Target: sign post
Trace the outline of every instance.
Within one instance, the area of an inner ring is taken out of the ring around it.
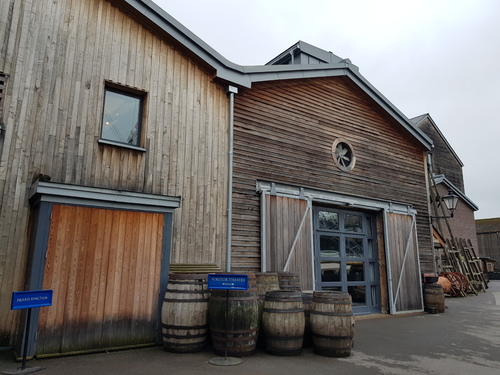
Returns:
[[[212,358],[209,363],[216,365],[236,365],[242,363],[241,358],[227,357],[227,345],[228,323],[229,290],[248,290],[248,275],[226,274],[208,274],[208,289],[226,290],[225,322],[225,355],[223,359],[219,357]]]
[[[34,291],[21,291],[12,293],[11,310],[28,309],[27,314],[23,353],[22,367],[17,372],[9,373],[10,374],[25,374],[41,370],[41,367],[32,367],[28,369],[26,367],[26,361],[28,346],[28,341],[30,328],[31,314],[31,309],[36,307],[51,306],[52,304],[53,290],[36,290]]]

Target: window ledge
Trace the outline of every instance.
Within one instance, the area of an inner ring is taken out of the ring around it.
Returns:
[[[99,139],[98,142],[99,144],[103,144],[125,148],[143,152],[144,152],[148,151],[144,148],[136,146],[130,145],[123,143],[111,141],[109,140]]]

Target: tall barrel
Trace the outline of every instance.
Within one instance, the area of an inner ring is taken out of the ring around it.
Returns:
[[[303,304],[301,292],[289,290],[280,290],[278,291],[270,291],[266,293],[262,315],[262,328],[265,334],[266,350],[270,353],[276,355],[289,356],[301,354],[302,348],[305,323]]]
[[[280,289],[285,290],[293,290],[300,291],[301,289],[300,276],[298,273],[290,272],[278,272],[278,276]]]
[[[259,321],[261,323],[262,311],[264,304],[265,296],[268,291],[280,290],[278,274],[277,272],[260,272],[255,274],[256,275],[257,287],[259,298],[260,305],[259,308]],[[265,332],[260,328],[257,343],[257,347],[261,348],[265,348]]]
[[[425,311],[432,313],[445,313],[445,297],[443,287],[439,284],[424,284],[424,303]]]
[[[248,274],[248,290],[244,291],[230,290],[212,290],[208,306],[208,318],[213,347],[216,354],[224,356],[226,348],[226,339],[227,341],[227,355],[235,357],[245,357],[255,353],[259,328],[259,298],[257,291],[255,274]]]
[[[209,291],[207,285],[207,274],[174,274],[169,276],[169,280],[162,306],[161,316],[162,326],[163,346],[166,351],[183,353],[196,352],[202,350],[207,343],[208,329],[207,313],[209,297]]]
[[[352,301],[351,297],[348,293],[329,291],[313,292],[313,301],[310,313],[310,320],[314,351],[317,354],[330,357],[346,357],[350,355],[353,343],[354,331],[354,317],[352,311]]]

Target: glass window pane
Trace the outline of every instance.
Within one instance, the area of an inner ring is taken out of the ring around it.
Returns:
[[[364,286],[349,286],[348,289],[348,293],[351,295],[352,299],[353,305],[361,305],[359,304],[365,305],[366,303],[366,287]]]
[[[319,214],[319,228],[321,229],[334,230],[338,230],[339,228],[339,220],[338,213],[334,212],[324,211],[320,211]]]
[[[109,140],[132,145],[139,145],[139,136],[141,105],[141,98],[108,90],[105,92],[105,100],[103,116],[102,131],[102,139]]]
[[[376,253],[374,245],[374,240],[369,240],[371,239],[367,240],[368,253],[370,258],[376,258]]]
[[[378,281],[377,279],[377,275],[376,264],[374,263],[369,263],[370,275],[370,282],[374,282]]]
[[[363,257],[363,239],[361,238],[345,238],[346,254],[347,257]]]
[[[321,237],[320,235],[320,253],[321,257],[340,257],[339,238],[340,237],[322,235]]]
[[[366,217],[367,228],[366,229],[366,234],[369,236],[373,235],[373,231],[372,224],[373,221],[371,217]]]
[[[364,263],[362,262],[348,262],[346,263],[347,275],[347,281],[364,281]]]
[[[323,262],[325,261],[321,262],[321,278],[322,282],[334,282],[341,281],[341,276],[340,269],[341,271],[341,266],[340,262]]]
[[[377,289],[379,289],[375,286],[371,286],[371,305],[377,305],[378,303],[378,296]]]
[[[359,215],[346,214],[345,216],[344,223],[344,228],[346,231],[357,232],[359,233],[362,232],[362,217],[363,216]]]

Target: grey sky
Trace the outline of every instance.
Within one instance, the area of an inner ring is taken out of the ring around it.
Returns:
[[[500,126],[497,111],[500,106],[500,1],[494,0],[372,0],[312,0],[306,1],[284,0],[255,0],[249,1],[227,0],[155,0],[163,9],[229,60],[240,65],[263,65],[300,39],[351,61],[360,68],[360,73],[409,118],[428,112],[465,165],[463,169],[467,196],[480,207],[475,218],[500,217]]]

